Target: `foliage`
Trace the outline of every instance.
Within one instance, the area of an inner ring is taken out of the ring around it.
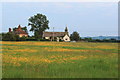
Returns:
[[[36,41],[38,40],[33,37],[29,37],[25,40],[28,41]]]
[[[24,36],[22,37],[20,37],[19,40],[22,41],[26,41],[27,38]]]
[[[21,38],[17,35],[16,35],[11,32],[7,32],[9,33],[1,33],[0,36],[0,41],[49,41],[51,40],[41,39],[37,39],[33,36],[25,37],[21,37]],[[112,39],[104,39],[102,40],[98,39],[86,38],[82,39],[80,38],[79,40],[87,42],[120,42],[120,40]],[[72,36],[70,36],[71,40],[73,40],[75,39],[72,39]],[[60,40],[60,42],[63,42],[63,40]]]
[[[18,35],[14,35],[15,39],[15,41],[20,41],[20,37]]]
[[[28,26],[31,26],[30,32],[31,31],[35,32],[34,33],[35,38],[37,39],[42,38],[43,31],[46,31],[44,30],[49,29],[48,23],[50,22],[48,21],[46,16],[42,14],[38,14],[36,15],[35,15],[29,18],[28,21],[29,21]]]
[[[48,39],[38,39],[38,41],[51,41]]]
[[[16,41],[16,37],[12,32],[8,32],[8,33],[2,35],[2,40],[7,41]]]
[[[89,38],[80,39],[83,40],[81,41],[92,42],[120,42],[120,40],[112,39],[102,39],[104,40],[100,39],[95,39]]]
[[[16,35],[12,32],[7,32],[9,33],[2,33],[2,41],[26,41],[26,37],[22,36],[24,37],[18,37],[20,36]]]
[[[71,41],[79,41],[80,39],[79,33],[75,31],[76,32],[73,32],[70,36]]]
[[[0,33],[0,41],[2,41],[2,36],[6,33]]]
[[[88,42],[93,40],[91,39],[93,38],[84,38],[84,41],[88,41]]]

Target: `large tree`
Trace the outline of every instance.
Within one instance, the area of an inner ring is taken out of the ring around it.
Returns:
[[[48,21],[46,16],[42,14],[39,14],[35,15],[31,17],[30,17],[28,21],[29,21],[28,26],[31,26],[30,32],[31,31],[35,32],[34,33],[35,38],[37,39],[42,38],[43,32],[44,31],[47,29],[49,29],[49,25],[48,27],[49,22],[50,21]]]
[[[75,31],[76,32],[74,32],[70,35],[70,39],[73,41],[79,41],[80,39],[79,33]]]

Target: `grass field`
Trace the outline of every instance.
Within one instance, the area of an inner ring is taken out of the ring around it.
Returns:
[[[3,63],[2,66],[2,70],[3,78],[117,78],[118,76],[118,43],[98,43],[80,42],[76,43],[72,42],[2,42],[2,59]]]

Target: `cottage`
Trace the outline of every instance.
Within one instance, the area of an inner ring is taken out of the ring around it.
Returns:
[[[22,36],[28,37],[28,33],[22,30],[20,24],[17,29],[14,30],[16,31],[11,31],[11,28],[9,28],[9,32],[13,32],[15,34],[20,36],[18,37],[24,37]]]
[[[43,36],[42,37],[49,40],[54,41],[55,40],[59,42],[59,41],[63,41],[68,42],[70,41],[70,39],[67,27],[66,26],[65,32],[43,32]]]

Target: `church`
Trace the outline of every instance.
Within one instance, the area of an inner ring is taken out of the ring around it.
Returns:
[[[70,38],[67,27],[66,27],[64,32],[43,32],[43,36],[41,36],[45,39],[47,39],[51,41],[59,41],[57,42],[62,41],[69,42],[70,40]]]

